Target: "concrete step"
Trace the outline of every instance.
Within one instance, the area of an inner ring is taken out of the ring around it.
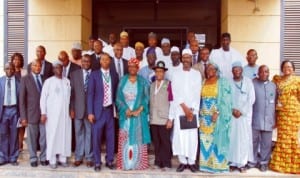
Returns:
[[[238,178],[293,178],[299,178],[300,175],[281,174],[276,172],[268,171],[263,173],[258,170],[254,168],[247,171],[247,173],[241,173],[237,172],[222,174],[212,174],[199,172],[197,173],[193,173],[189,170],[185,170],[184,172],[180,173],[175,172],[178,165],[177,157],[172,159],[173,167],[171,170],[164,172],[158,169],[149,169],[141,171],[134,171],[110,170],[104,166],[102,166],[102,170],[99,172],[94,172],[93,168],[87,168],[84,164],[76,168],[71,166],[66,168],[59,167],[54,170],[47,166],[45,167],[40,165],[36,168],[32,168],[29,163],[28,158],[29,156],[26,150],[20,154],[19,161],[19,166],[13,166],[9,164],[0,167],[0,178],[97,178],[101,177],[114,178],[183,178],[187,177],[192,178],[227,178],[231,177]],[[154,159],[154,155],[149,155],[149,159],[150,165],[153,165]],[[69,159],[69,163],[72,163],[74,160],[74,155]],[[104,158],[105,154],[101,157]]]

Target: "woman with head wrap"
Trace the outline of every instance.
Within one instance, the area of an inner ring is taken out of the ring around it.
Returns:
[[[117,92],[116,104],[119,112],[119,128],[120,126],[118,143],[117,166],[118,169],[127,170],[140,170],[145,169],[149,167],[148,161],[147,144],[151,142],[149,126],[148,120],[149,106],[149,86],[144,78],[136,74],[139,67],[139,61],[136,59],[130,59],[128,62],[128,68],[129,74],[126,75],[120,80]]]
[[[201,94],[200,113],[199,117],[200,121],[200,130],[199,128],[200,136],[200,171],[215,173],[225,172],[229,171],[227,156],[230,142],[229,138],[232,107],[231,84],[224,78],[219,78],[219,69],[217,65],[211,63],[207,65],[206,74],[207,78],[204,82]]]

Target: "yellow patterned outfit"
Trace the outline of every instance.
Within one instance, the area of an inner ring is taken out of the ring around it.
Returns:
[[[200,130],[199,128],[200,136],[200,171],[215,173],[228,172],[229,168],[227,159],[227,155],[229,140],[223,139],[218,135],[223,134],[224,138],[229,138],[228,134],[229,130],[229,125],[231,117],[231,105],[230,99],[228,103],[222,102],[222,105],[229,105],[225,108],[229,107],[230,114],[225,114],[229,112],[224,110],[222,115],[219,115],[217,122],[212,122],[212,117],[213,113],[219,111],[221,113],[219,105],[220,98],[230,98],[232,97],[228,97],[230,94],[230,86],[226,80],[222,80],[218,79],[220,80],[214,84],[204,84],[201,95],[200,114],[199,113],[200,125]],[[216,140],[218,139],[222,142],[226,142],[223,147],[222,144],[217,144],[220,142]],[[221,84],[225,84],[226,88],[220,88],[219,85]],[[229,115],[227,120],[224,116]]]
[[[275,149],[273,151],[272,156],[269,167],[273,170],[278,172],[287,173],[300,174],[300,145],[299,141],[300,127],[300,78],[296,76],[290,76],[287,80],[283,80],[281,76],[275,76],[273,80],[277,87],[278,95],[278,99],[276,107],[277,115],[277,130],[278,134],[277,137],[277,141],[275,145]]]

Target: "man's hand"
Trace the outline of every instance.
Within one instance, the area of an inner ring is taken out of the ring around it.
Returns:
[[[70,115],[71,119],[74,119],[75,117],[75,112],[72,108],[70,111]]]
[[[25,118],[21,120],[21,124],[24,128],[25,127],[28,125],[27,118],[26,120]]]
[[[95,116],[93,114],[89,114],[88,117],[89,122],[92,124],[95,122]]]
[[[235,109],[234,108],[232,114],[236,119],[240,119],[239,118],[242,114],[239,110]]]
[[[166,123],[166,129],[171,129],[173,126],[173,121],[169,119],[168,119]]]
[[[182,107],[182,108],[188,121],[191,122],[193,119],[193,113],[192,109],[189,108],[183,103],[179,105]]]
[[[46,123],[47,119],[47,118],[46,114],[42,114],[41,117],[41,123],[44,124]]]

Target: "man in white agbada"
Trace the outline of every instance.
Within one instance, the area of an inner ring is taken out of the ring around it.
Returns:
[[[240,61],[244,67],[246,65],[246,61],[238,51],[231,47],[230,48],[231,36],[229,33],[223,33],[221,36],[221,48],[212,50],[211,55],[210,53],[209,61],[218,65],[220,70],[220,77],[223,77],[229,79],[227,80],[231,80],[232,79],[232,75],[231,68],[233,63],[237,61]]]
[[[70,83],[68,79],[62,76],[62,63],[59,61],[55,61],[53,65],[54,76],[53,76],[46,80],[43,86],[41,94],[40,102],[41,114],[41,122],[45,124],[46,132],[46,142],[47,146],[46,155],[47,160],[49,160],[51,168],[55,169],[57,167],[56,156],[58,154],[59,162],[63,167],[67,167],[67,157],[71,156],[71,120],[69,114],[69,110],[70,94],[71,90]]]
[[[253,84],[251,80],[247,77],[243,77],[242,72],[243,74],[243,68],[241,62],[235,62],[232,66],[233,79],[232,80],[233,106],[231,128],[230,141],[228,161],[230,162],[230,171],[237,169],[241,172],[246,172],[246,166],[248,162],[253,162],[253,155],[252,132],[252,106],[255,100],[255,92]]]
[[[171,53],[171,47],[170,40],[168,38],[164,38],[161,40],[161,44],[162,54],[160,58],[157,59],[160,59],[156,62],[161,61],[163,61],[165,63],[166,67],[166,68],[170,68],[171,64],[172,66]]]
[[[191,68],[192,60],[192,53],[190,49],[184,49],[182,53],[182,68],[174,71],[172,82],[173,97],[173,101],[170,107],[169,118],[172,122],[173,119],[174,126],[172,144],[173,154],[178,156],[180,164],[178,168],[177,167],[177,172],[182,172],[186,168],[190,168],[191,172],[195,172],[199,169],[195,165],[198,143],[198,128],[190,129],[180,129],[180,123],[179,116],[186,116],[190,122],[195,114],[197,119],[197,127],[199,127],[198,118],[200,100],[201,86],[202,80],[199,72]],[[168,127],[172,124],[168,121]]]
[[[122,44],[123,48],[123,54],[122,58],[126,59],[127,60],[131,60],[129,59],[134,58],[136,57],[135,50],[135,49],[129,46],[129,36],[127,32],[126,31],[122,31],[120,34],[120,43]]]

